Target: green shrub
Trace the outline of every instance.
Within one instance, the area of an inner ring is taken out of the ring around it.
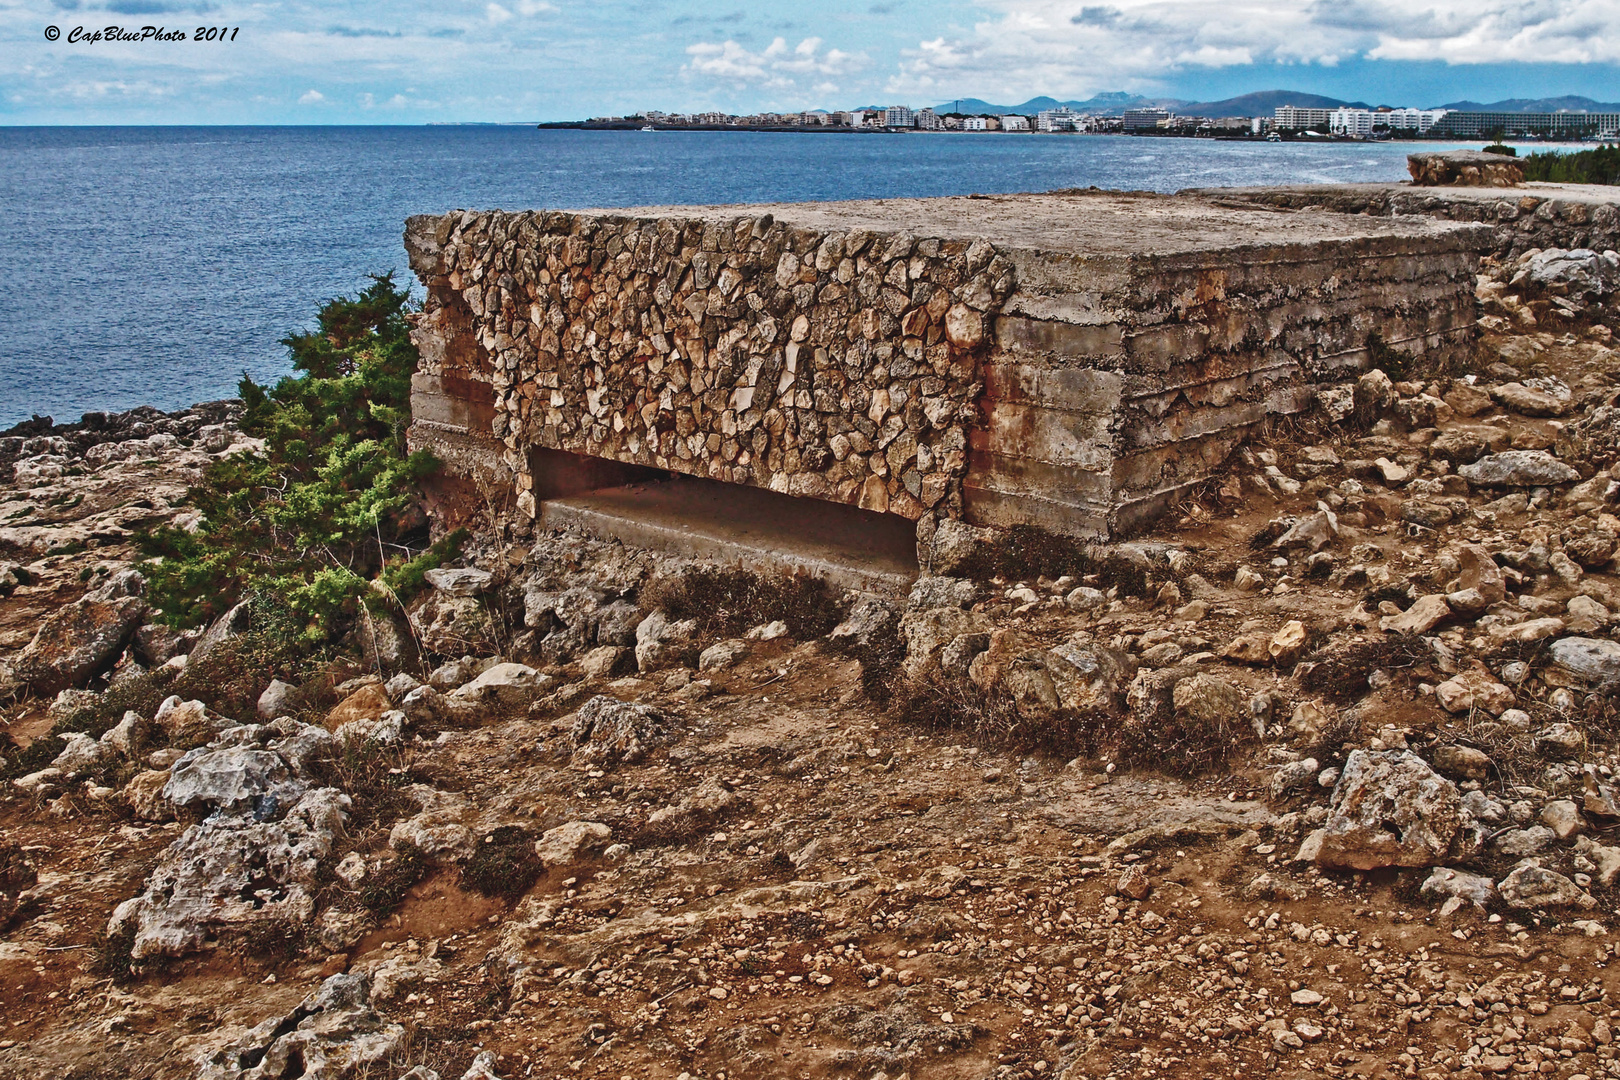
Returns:
[[[1605,145],[1591,149],[1573,152],[1546,151],[1532,153],[1523,159],[1525,181],[1614,185],[1620,184],[1620,145]]]
[[[419,516],[410,512],[416,481],[436,464],[426,452],[408,453],[403,435],[409,422],[409,385],[419,356],[408,335],[409,289],[396,288],[390,275],[380,275],[359,296],[332,298],[319,311],[316,330],[284,338],[296,372],[265,388],[244,375],[239,389],[246,406],[242,430],[265,441],[262,451],[230,455],[211,464],[188,498],[204,517],[196,533],[165,526],[141,538],[145,554],[162,558],[145,566],[152,601],[173,625],[197,625],[213,619],[250,594],[267,593],[279,597],[298,620],[297,636],[309,647],[331,639],[371,590],[369,582],[385,569],[387,550],[409,552],[413,541],[420,545]]]

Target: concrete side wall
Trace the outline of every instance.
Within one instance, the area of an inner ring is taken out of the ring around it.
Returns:
[[[1269,416],[1309,408],[1314,387],[1364,370],[1370,334],[1408,353],[1425,354],[1463,347],[1472,335],[1474,257],[1467,243],[1472,231],[1444,237],[1387,237],[1234,250],[1165,259],[1060,260],[1030,267],[1019,261],[1019,287],[996,322],[996,348],[986,360],[982,427],[973,434],[973,455],[965,485],[967,518],[998,526],[1030,521],[1065,532],[1107,535],[1135,530],[1217,469],[1233,448]]]
[[[861,231],[831,232],[792,228],[766,216],[711,220],[558,213],[460,213],[410,220],[406,238],[414,268],[429,290],[414,336],[424,355],[415,393],[424,406],[423,445],[449,430],[493,441],[520,488],[519,505],[532,517],[537,479],[529,472],[529,449],[552,449],[844,503],[914,519],[928,513],[957,514],[990,316],[1013,285],[1010,265],[986,244]]]
[[[1460,193],[1442,188],[1415,188],[1404,185],[1326,185],[1297,188],[1212,190],[1204,194],[1237,203],[1295,209],[1320,208],[1343,213],[1380,216],[1416,215],[1449,221],[1480,223],[1490,227],[1489,237],[1480,252],[1513,259],[1533,248],[1588,248],[1600,251],[1620,248],[1620,191],[1580,192],[1581,197],[1569,197],[1535,187],[1494,191],[1487,195],[1476,190]]]

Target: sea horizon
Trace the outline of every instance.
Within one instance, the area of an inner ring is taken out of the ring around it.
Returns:
[[[290,372],[281,338],[310,327],[320,302],[365,288],[370,273],[393,272],[400,283],[411,283],[400,238],[406,216],[460,208],[513,209],[706,205],[1026,192],[1090,186],[1168,192],[1190,187],[1401,180],[1407,153],[1476,143],[1273,143],[1099,135],[1022,139],[1007,135],[829,140],[794,132],[702,131],[656,133],[538,129],[516,124],[0,125],[0,193],[18,220],[0,241],[0,256],[16,269],[0,311],[1,429],[36,414],[73,421],[82,413],[151,405],[168,410],[234,395],[242,373],[266,383]]]

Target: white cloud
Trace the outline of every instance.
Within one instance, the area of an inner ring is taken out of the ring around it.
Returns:
[[[518,13],[526,18],[544,14],[557,14],[560,10],[556,5],[542,0],[521,0],[517,5]]]
[[[1254,0],[1217,5],[1198,0],[978,0],[986,16],[967,31],[927,39],[904,51],[889,90],[915,96],[970,87],[981,96],[1015,96],[1042,93],[1082,96],[1102,90],[1144,88],[1178,72],[1272,62],[1332,65],[1354,56],[1392,60],[1441,60],[1451,64],[1521,61],[1587,63],[1620,61],[1620,0],[1431,0],[1409,4],[1393,0],[1318,0],[1314,3]]]
[[[317,90],[312,88],[308,90],[298,99],[298,104],[307,105],[319,104],[325,101],[325,96]]]
[[[497,24],[506,22],[513,17],[512,12],[498,3],[491,2],[486,5],[485,13],[489,22]]]
[[[837,88],[830,80],[858,72],[868,66],[870,59],[863,53],[851,53],[837,49],[821,50],[822,38],[806,38],[790,49],[784,37],[777,37],[762,52],[752,52],[732,40],[716,43],[700,42],[687,47],[688,63],[681,68],[684,74],[741,84],[750,84],[778,90],[798,89],[800,77],[815,78],[815,90],[823,94]]]
[[[164,99],[172,95],[175,89],[171,86],[148,80],[83,80],[70,82],[61,88],[61,92],[70,98],[85,101],[97,102],[110,99],[117,100]]]
[[[1476,0],[1470,4],[1442,3],[1410,13],[1381,4],[1365,5],[1376,16],[1373,24],[1379,43],[1367,52],[1372,59],[1441,60],[1454,64],[1523,61],[1571,63],[1614,62],[1620,58],[1620,4],[1612,0],[1565,0],[1559,3]]]

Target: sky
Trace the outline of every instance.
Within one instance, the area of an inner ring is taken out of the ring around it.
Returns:
[[[919,107],[967,97],[1012,105],[1037,95],[1080,100],[1108,90],[1209,101],[1266,88],[1300,90],[1377,104],[1428,106],[1453,101],[1580,94],[1608,102],[1620,97],[1620,0],[983,0],[822,0],[788,3],[723,0],[400,0],[359,4],[350,0],[0,0],[0,124],[289,124],[549,121],[657,110],[749,113],[901,103]],[[182,40],[71,40],[113,26],[137,32],[147,26],[180,33]],[[230,27],[229,40],[191,41],[198,28]]]

